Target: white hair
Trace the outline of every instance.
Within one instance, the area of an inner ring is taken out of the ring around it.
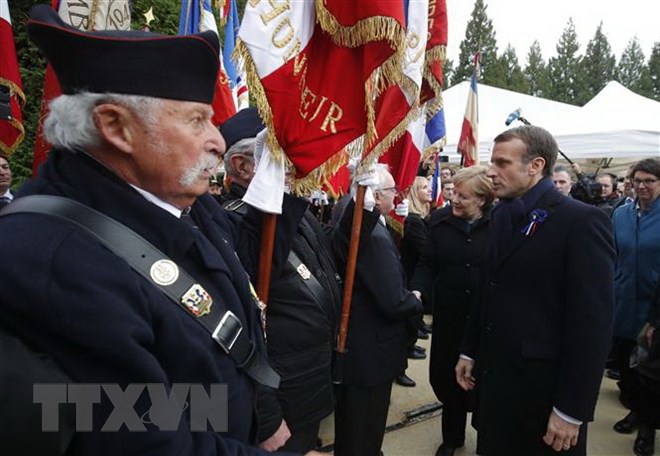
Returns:
[[[232,177],[237,177],[236,169],[235,170],[231,161],[231,157],[236,154],[251,155],[254,161],[253,153],[254,154],[256,143],[256,137],[252,137],[250,138],[245,138],[240,140],[231,146],[225,153],[223,157],[223,160],[225,164],[225,170],[228,175]]]
[[[131,110],[146,123],[150,125],[155,123],[162,100],[157,98],[143,96],[115,94],[110,93],[100,94],[85,92],[72,95],[62,95],[52,100],[49,106],[50,111],[44,122],[44,128],[43,132],[45,139],[55,147],[73,150],[83,150],[90,147],[98,147],[101,143],[101,137],[93,119],[93,109],[100,104],[109,103],[123,106]]]
[[[380,192],[386,184],[386,179],[388,174],[390,174],[390,170],[388,164],[382,163],[375,163],[375,168],[377,173],[378,179],[378,185],[375,191]]]

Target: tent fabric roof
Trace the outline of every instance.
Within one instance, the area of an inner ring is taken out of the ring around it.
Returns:
[[[561,149],[572,159],[611,157],[637,157],[660,156],[660,103],[636,94],[615,81],[611,81],[605,88],[583,107],[557,102],[484,85],[478,84],[479,106],[479,155],[482,163],[488,163],[493,138],[508,128],[505,124],[508,115],[517,108],[521,108],[522,116],[534,124],[544,127],[555,136]],[[455,152],[463,120],[469,85],[467,80],[443,92],[447,132],[447,146],[443,149],[452,162],[458,162],[461,156]],[[518,121],[510,126],[520,125]]]

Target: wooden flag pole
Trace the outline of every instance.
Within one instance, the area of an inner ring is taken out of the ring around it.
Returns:
[[[343,359],[346,352],[346,342],[349,318],[351,307],[352,292],[354,283],[359,245],[365,194],[367,190],[365,186],[358,185],[357,190],[355,208],[353,218],[351,235],[349,247],[345,274],[340,326],[337,345],[337,355],[335,364],[334,379],[334,383],[341,383],[343,378]]]
[[[267,305],[272,267],[272,262],[277,215],[275,214],[263,214],[259,262],[259,270],[257,288],[257,293],[261,301]]]

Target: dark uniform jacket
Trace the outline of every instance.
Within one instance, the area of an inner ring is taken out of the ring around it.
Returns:
[[[319,421],[333,412],[334,402],[331,373],[331,360],[336,333],[337,317],[341,300],[340,288],[329,244],[321,225],[308,210],[300,223],[291,248],[305,267],[301,271],[290,256],[279,275],[272,277],[269,293],[267,313],[267,347],[270,363],[282,377],[280,387],[275,396],[266,394],[264,398],[267,404],[260,404],[260,439],[266,439],[275,432],[284,418],[293,431]],[[236,183],[232,183],[224,206],[240,213],[244,212],[245,204],[241,204],[240,198],[244,195],[245,189]],[[313,275],[316,283],[311,285],[311,278],[306,276],[307,272]]]
[[[603,211],[563,196],[553,188],[543,192],[533,209],[529,209],[522,226],[518,226],[510,242],[494,262],[488,256],[485,267],[484,296],[480,313],[471,318],[462,352],[476,360],[479,395],[479,453],[486,455],[533,455],[554,453],[542,440],[553,407],[585,423],[592,420],[612,331],[614,252],[611,222]],[[547,218],[528,236],[523,232],[534,209],[546,210]],[[583,427],[577,447],[561,453],[571,455],[584,455],[586,450],[585,429]]]
[[[403,270],[396,246],[386,227],[379,222],[380,212],[375,208],[372,212],[364,211],[362,223],[355,281],[353,290],[343,375],[343,384],[367,387],[389,382],[405,368],[407,341],[407,320],[422,313],[422,305],[413,294],[405,288]],[[345,270],[352,222],[355,204],[350,200],[334,233],[333,248],[339,272],[343,274]]]
[[[455,368],[459,355],[459,348],[471,308],[481,298],[481,282],[487,242],[489,211],[471,226],[463,219],[453,216],[451,206],[432,212],[427,243],[411,282],[410,288],[421,292],[423,297],[433,296],[433,336],[431,340],[431,353],[429,369],[430,382],[438,399],[444,402],[447,394],[456,389]]]
[[[99,432],[113,407],[102,393],[101,403],[94,406],[94,431],[76,434],[70,454],[148,455],[261,454],[259,450],[244,446],[253,440],[253,386],[251,381],[220,348],[194,317],[172,302],[150,282],[132,270],[126,262],[109,251],[94,238],[70,222],[39,214],[16,214],[0,219],[0,248],[5,259],[0,267],[0,319],[35,349],[49,354],[74,381],[80,383],[158,383],[168,388],[175,383],[212,384],[226,384],[228,388],[228,431],[191,432],[188,416],[184,413],[177,432],[160,432],[148,423],[146,432],[127,432],[124,426],[117,432]],[[234,312],[240,320],[247,335],[260,347],[262,342],[255,302],[250,293],[246,271],[233,250],[243,251],[243,258],[257,258],[259,221],[242,223],[224,210],[208,195],[198,198],[190,212],[206,241],[192,235],[192,228],[147,200],[130,186],[86,154],[54,150],[39,171],[39,177],[24,188],[20,195],[49,194],[69,197],[108,215],[137,232],[168,256],[203,286],[213,299],[213,305]],[[290,210],[291,219],[282,218],[280,234],[296,226],[302,211]],[[148,411],[149,406],[141,396],[134,407],[139,416]],[[289,242],[276,243],[275,255],[286,257]],[[252,262],[246,265],[252,271],[256,265]]]

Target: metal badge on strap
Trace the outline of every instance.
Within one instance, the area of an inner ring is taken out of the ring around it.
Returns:
[[[279,385],[280,377],[268,364],[263,355],[243,329],[242,322],[235,314],[228,310],[224,312],[212,306],[213,299],[203,287],[194,281],[190,275],[145,239],[124,225],[101,213],[68,198],[46,195],[34,195],[18,199],[0,212],[0,217],[18,213],[36,213],[58,217],[73,223],[83,229],[130,265],[132,269],[156,286],[169,298],[204,327],[222,349],[244,373],[260,384],[276,389]]]

